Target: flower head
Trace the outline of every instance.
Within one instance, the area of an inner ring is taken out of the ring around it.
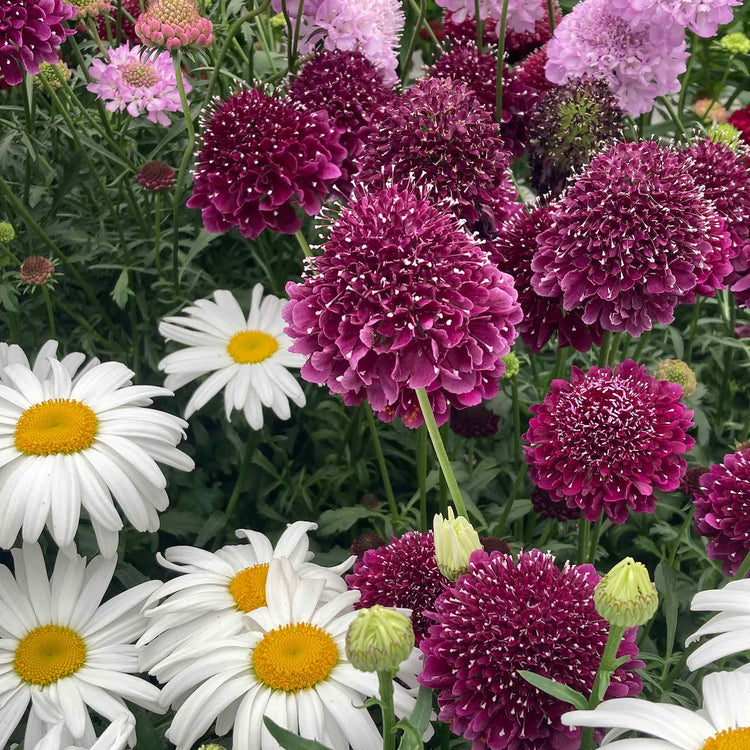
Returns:
[[[373,549],[377,549],[384,545],[384,541],[378,533],[372,530],[370,530],[363,533],[352,542],[350,553],[355,556],[357,560],[361,559],[366,551]]]
[[[509,29],[519,32],[534,33],[536,29],[536,22],[544,17],[544,8],[538,0],[509,0],[507,11],[507,25]],[[467,19],[474,19],[476,12],[476,0],[437,0],[438,5],[450,11],[454,20],[459,23]],[[498,21],[502,18],[503,0],[479,0],[479,13],[481,19],[491,19]]]
[[[210,373],[209,377],[196,389],[186,407],[185,415],[187,419],[224,388],[225,418],[230,419],[233,409],[242,409],[250,428],[258,430],[264,426],[263,407],[271,408],[280,419],[290,419],[290,400],[299,406],[305,406],[305,396],[299,384],[287,368],[298,368],[304,359],[298,354],[290,353],[290,340],[283,330],[282,310],[287,301],[272,295],[264,295],[262,286],[258,283],[252,290],[250,312],[246,315],[231,292],[219,290],[214,293],[214,300],[199,300],[183,311],[183,315],[166,317],[158,328],[164,339],[177,341],[187,347],[164,357],[158,367],[167,374],[166,387],[177,389],[197,378]]]
[[[322,255],[309,261],[302,283],[289,282],[286,288],[291,300],[283,312],[287,334],[296,340],[290,350],[308,357],[300,373],[307,381],[326,384],[332,393],[341,393],[349,406],[366,399],[382,419],[388,421],[399,415],[407,426],[418,427],[423,421],[414,388],[426,388],[439,425],[448,420],[449,407],[473,406],[498,394],[498,380],[506,369],[501,359],[511,348],[522,315],[510,277],[494,268],[481,246],[464,232],[456,218],[410,187],[390,186],[368,192],[359,189],[332,225]]]
[[[30,286],[42,286],[50,283],[55,272],[55,266],[53,262],[45,256],[33,255],[28,257],[22,262],[19,273],[21,281]]]
[[[112,38],[114,43],[119,44],[129,43],[134,46],[140,44],[140,40],[135,30],[135,24],[141,12],[140,0],[120,0],[119,13],[113,13],[111,19],[100,15],[95,20],[96,28],[100,38],[104,40]],[[116,34],[119,26],[119,36]]]
[[[666,359],[660,361],[657,366],[655,373],[655,377],[659,380],[666,380],[672,383],[676,383],[680,385],[683,391],[684,396],[689,397],[693,395],[697,387],[697,382],[695,374],[691,368],[684,361],[676,359]]]
[[[647,19],[627,21],[614,14],[610,0],[584,0],[574,6],[573,11],[564,17],[547,46],[548,61],[546,69],[548,78],[554,83],[561,84],[577,78],[589,77],[602,79],[609,85],[621,108],[631,116],[650,111],[657,97],[679,91],[680,87],[678,77],[685,69],[687,56],[683,35],[673,39],[665,36],[660,25]]]
[[[145,46],[150,47],[165,48],[171,50],[188,47],[207,47],[213,42],[213,24],[209,19],[202,16],[195,0],[152,0],[144,12],[138,16],[135,26],[135,32]]]
[[[700,491],[700,480],[704,473],[708,472],[708,468],[704,466],[696,466],[687,470],[680,483],[680,489],[689,499],[693,500]]]
[[[450,409],[449,428],[456,434],[466,438],[473,438],[490,437],[498,432],[500,419],[499,415],[490,410],[483,404],[460,409]],[[507,374],[507,370],[503,377]]]
[[[621,627],[633,627],[645,624],[652,618],[658,607],[658,595],[655,585],[650,579],[648,571],[644,565],[635,561],[630,557],[626,557],[614,566],[597,584],[594,594],[594,602],[598,613],[611,624]]]
[[[149,121],[168,127],[170,120],[166,113],[179,111],[181,107],[175,74],[169,53],[164,52],[152,57],[147,61],[142,60],[142,48],[138,46],[131,48],[128,44],[109,49],[106,60],[94,59],[90,68],[91,82],[86,88],[105,101],[108,111],[126,111],[135,118],[145,112]],[[185,91],[191,90],[190,85],[186,82]]]
[[[750,512],[750,450],[741,450],[733,454],[724,455],[723,463],[711,466],[700,478],[700,492],[694,496],[695,510],[695,527],[698,533],[709,539],[706,550],[710,559],[721,561],[723,573],[728,576],[734,576],[750,550],[750,535],[747,530],[747,519]]]
[[[409,617],[392,608],[375,605],[369,608],[360,609],[350,624],[346,636],[346,649],[349,660],[356,669],[367,672],[388,671],[396,671],[404,661],[411,656],[415,643],[414,631]]]
[[[708,137],[714,142],[724,144],[734,151],[740,151],[742,148],[741,134],[739,130],[729,123],[714,124],[708,131]]]
[[[362,182],[379,187],[390,181],[419,180],[433,187],[437,196],[456,202],[454,212],[473,229],[479,224],[489,224],[492,231],[518,207],[515,190],[509,179],[509,156],[490,114],[478,106],[474,95],[463,83],[427,78],[419,81],[402,95],[396,105],[379,122],[378,132],[371,137],[364,153],[359,177]]]
[[[693,110],[702,120],[709,120],[715,123],[727,123],[729,115],[727,111],[720,102],[714,101],[711,99],[702,99],[695,101],[693,106]]]
[[[143,189],[149,192],[159,192],[171,189],[174,185],[176,180],[176,172],[172,167],[159,160],[154,160],[146,163],[138,172],[136,179]]]
[[[750,51],[750,38],[742,32],[733,32],[722,37],[720,41],[720,47],[731,54],[738,55],[747,55]]]
[[[529,444],[525,451],[530,477],[535,484],[549,492],[552,499],[582,510],[587,520],[595,521],[603,511],[615,523],[625,523],[630,508],[638,513],[651,513],[656,505],[655,489],[667,492],[677,489],[687,465],[681,455],[692,448],[694,441],[686,432],[693,426],[692,415],[681,402],[682,388],[664,380],[656,380],[632,360],[626,360],[614,369],[593,367],[586,374],[573,366],[570,381],[554,380],[543,402],[530,408],[533,415],[525,438]]]
[[[612,0],[613,11],[626,20],[635,21],[647,20],[662,27],[665,33],[674,38],[684,35],[685,26],[702,38],[716,36],[719,25],[730,23],[733,17],[732,8],[742,4],[741,0]]]
[[[616,144],[594,159],[556,205],[552,225],[538,237],[538,251],[532,263],[534,290],[542,296],[560,296],[565,310],[583,309],[582,321],[587,324],[598,323],[608,331],[625,331],[637,337],[657,323],[666,324],[673,320],[673,312],[678,302],[693,301],[695,292],[712,295],[730,271],[731,241],[721,217],[691,176],[679,154],[652,141]]]
[[[562,726],[560,719],[568,705],[531,686],[517,672],[528,669],[589,695],[607,638],[609,625],[596,611],[592,597],[599,577],[591,565],[556,567],[553,556],[534,550],[520,554],[516,563],[511,555],[478,551],[472,555],[469,571],[436,600],[429,635],[419,644],[426,658],[419,682],[438,691],[439,720],[450,723],[452,731],[490,750],[522,747],[528,750],[569,749],[578,748],[581,735]],[[608,691],[609,696],[633,695],[641,691],[641,680],[631,671],[644,665],[636,660],[635,629],[627,631],[618,653],[631,658],[614,672]]]
[[[520,362],[517,356],[514,352],[509,352],[503,359],[506,369],[503,375],[503,380],[509,380],[516,377],[520,371]]]
[[[469,560],[473,552],[479,549],[483,549],[478,534],[467,518],[461,516],[455,517],[452,507],[448,507],[447,519],[440,514],[435,514],[433,522],[433,535],[435,547],[435,553],[440,572],[448,579],[454,581],[462,574],[468,570]]]
[[[311,112],[287,100],[283,100],[256,89],[241,90],[213,106],[204,118],[202,146],[197,156],[193,194],[187,203],[188,207],[201,209],[204,226],[209,232],[224,232],[236,225],[244,237],[254,239],[267,227],[274,231],[292,234],[301,228],[302,222],[295,212],[296,205],[309,215],[318,213],[327,194],[342,174],[341,167],[348,153],[341,144],[339,131],[331,126],[324,111]]]
[[[70,80],[72,74],[66,62],[59,60],[54,63],[42,62],[39,67],[39,72],[35,78],[35,83],[43,88],[45,83],[53,89],[59,89],[63,86],[63,82]]]
[[[66,20],[74,18],[77,12],[76,7],[61,0],[5,0],[0,5],[0,81],[4,81],[7,86],[13,86],[22,82],[24,71],[36,75],[39,71],[39,65],[43,62],[55,63],[59,58],[58,48],[74,30],[63,25]]]
[[[93,18],[109,12],[112,8],[110,0],[68,0],[76,9],[78,19]]]
[[[434,601],[450,582],[439,571],[436,558],[433,533],[412,531],[392,540],[389,544],[365,552],[361,560],[355,563],[352,573],[346,576],[346,581],[350,589],[360,592],[359,606],[366,607],[377,605],[410,609],[417,646],[426,634],[429,622],[423,612],[433,609]]]
[[[0,244],[8,244],[14,240],[16,235],[13,225],[8,222],[2,221],[0,224]]]

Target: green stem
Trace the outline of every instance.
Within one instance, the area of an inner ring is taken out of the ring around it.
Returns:
[[[299,42],[301,23],[303,12],[304,0],[299,0],[299,4],[296,17],[294,33],[293,56],[292,61],[295,65],[298,57],[297,53]],[[294,69],[293,65],[289,65],[290,74]]]
[[[496,529],[495,536],[502,537],[513,505],[517,496],[523,481],[526,476],[528,467],[524,461],[521,465],[513,485],[509,496],[506,501],[502,516],[498,522]]]
[[[432,27],[429,23],[426,18],[423,22],[423,27],[433,43],[435,44],[438,50],[442,51],[443,47],[439,40],[438,40]],[[419,6],[415,0],[409,0],[411,6],[415,13],[419,14]]]
[[[690,78],[695,57],[694,50],[696,36],[693,31],[689,31],[690,39],[690,52],[685,75],[682,82],[678,104],[678,108],[680,113],[684,112],[685,99],[688,91]]]
[[[289,71],[293,71],[294,55],[293,49],[294,41],[294,30],[290,16],[288,12],[286,0],[281,0],[282,14],[284,18],[287,30],[287,66]]]
[[[740,566],[736,574],[732,578],[732,580],[741,580],[745,578],[750,570],[750,553],[749,551],[744,560]]]
[[[435,419],[434,413],[427,394],[424,388],[417,388],[415,391],[423,414],[426,427],[452,499],[458,516],[468,517],[465,505]]]
[[[404,59],[401,80],[403,85],[406,81],[409,72],[411,61],[416,45],[418,36],[426,15],[426,0],[419,0],[419,10],[416,23],[412,33],[406,55]]]
[[[577,559],[580,565],[587,561],[589,545],[589,534],[590,526],[588,521],[587,521],[582,514],[579,521]]]
[[[498,36],[497,64],[496,71],[496,89],[495,112],[495,120],[500,126],[502,123],[502,108],[503,86],[503,73],[504,61],[505,39],[509,0],[504,0],[503,3]]]
[[[395,750],[395,722],[393,676],[389,670],[380,670],[377,672],[378,678],[383,728],[383,750]]]
[[[638,362],[645,348],[649,334],[649,331],[645,331],[639,338],[638,343],[632,357],[634,361]]]
[[[694,304],[694,308],[689,331],[689,335],[687,351],[685,357],[685,362],[689,365],[691,364],[693,355],[696,330],[700,314],[700,309],[702,297],[698,296]]]
[[[690,510],[686,515],[685,519],[679,531],[669,556],[668,561],[669,566],[673,567],[681,544],[683,536],[689,528],[692,522],[695,508],[693,504],[691,504]]]
[[[721,92],[723,89],[729,74],[735,55],[730,53],[722,78],[717,87],[713,90],[716,91]],[[710,116],[711,109],[718,99],[717,94],[714,94],[709,105],[704,114],[700,119],[700,120],[703,125]]]
[[[474,0],[475,8],[476,37],[476,44],[479,51],[483,51],[483,36],[484,22],[481,18],[480,9],[480,0]]]
[[[673,121],[681,137],[689,144],[690,140],[678,114],[671,103],[666,97],[663,96],[658,98],[665,107],[670,117]]]
[[[622,338],[624,334],[621,331],[612,336],[607,357],[607,364],[613,369],[617,360],[617,356]]]
[[[428,531],[426,486],[427,464],[427,431],[423,424],[419,429],[418,427],[417,436],[418,443],[417,448],[417,468],[419,495],[420,521],[422,531]]]
[[[549,22],[550,36],[554,36],[555,26],[555,15],[554,11],[553,0],[547,0],[547,7]]]
[[[395,530],[400,527],[400,522],[398,508],[390,480],[386,463],[373,412],[368,403],[363,405],[366,416],[382,480],[388,503],[392,521]]]
[[[611,346],[612,334],[610,331],[605,331],[602,338],[602,342],[599,350],[597,363],[599,367],[604,367],[608,360],[609,347]]]
[[[57,338],[54,314],[52,303],[47,285],[43,284],[41,287],[44,300],[47,312],[51,336],[52,340]]]
[[[309,245],[304,235],[300,229],[299,231],[295,232],[295,236],[302,251],[306,258],[313,257],[313,254]]]
[[[596,521],[592,531],[590,545],[587,557],[587,562],[594,564],[596,553],[601,533],[603,518],[603,512]]]
[[[155,264],[157,272],[161,272],[161,196],[159,192],[156,192],[154,198],[154,242]]]
[[[258,432],[252,430],[246,442],[244,455],[240,466],[235,484],[225,510],[225,514],[226,524],[229,524],[232,518],[241,493],[243,489],[249,468],[251,464],[252,460],[258,440]]]
[[[520,409],[520,404],[518,386],[518,377],[516,374],[511,380],[514,432],[514,455],[516,463],[520,463],[522,455],[521,436]]]

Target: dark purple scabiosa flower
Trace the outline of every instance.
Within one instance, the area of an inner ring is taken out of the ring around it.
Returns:
[[[504,554],[510,554],[511,550],[510,545],[503,539],[499,537],[489,536],[480,536],[480,542],[484,551],[488,553],[497,552]]]
[[[453,433],[466,438],[490,437],[498,432],[500,417],[482,404],[461,409],[451,409],[449,425]]]
[[[538,486],[548,491],[553,500],[566,502],[569,507],[578,507],[589,521],[595,521],[603,510],[614,523],[625,523],[629,508],[638,513],[651,513],[656,505],[655,489],[667,492],[677,489],[686,470],[686,462],[681,456],[693,447],[695,440],[686,433],[693,426],[692,415],[681,402],[682,387],[664,380],[657,380],[632,360],[625,360],[614,369],[593,367],[585,374],[576,367],[572,368],[570,381],[554,380],[543,402],[531,407],[532,417],[525,439],[529,444],[524,450],[531,480]]]
[[[361,560],[355,563],[352,573],[345,577],[349,589],[361,591],[359,607],[369,607],[377,605],[408,608],[412,610],[411,617],[417,645],[426,634],[430,622],[422,612],[433,609],[436,598],[442,593],[449,582],[439,571],[435,555],[433,532],[423,532],[411,531],[398,538],[394,537],[389,545],[365,551]]]
[[[449,723],[453,732],[473,741],[474,747],[492,750],[573,750],[580,746],[580,731],[564,727],[559,720],[570,706],[538,690],[520,676],[518,670],[528,670],[570,686],[586,695],[590,694],[610,626],[596,611],[592,597],[599,577],[592,565],[556,567],[553,556],[534,550],[520,554],[516,563],[511,555],[478,551],[472,554],[468,572],[437,598],[428,635],[420,643],[426,661],[418,682],[438,691],[439,720]],[[632,671],[645,665],[637,660],[636,629],[627,630],[617,655],[631,657],[614,672],[607,697],[633,696],[642,691],[641,679]]]
[[[571,175],[580,171],[591,158],[607,144],[621,137],[623,115],[605,81],[578,81],[554,88],[535,108],[530,117],[527,128],[532,185],[537,192],[555,198],[559,196]]]
[[[723,573],[727,576],[734,576],[750,550],[750,449],[745,449],[724,456],[723,463],[711,466],[700,478],[700,491],[694,495],[695,513],[695,527],[698,533],[708,538],[707,551],[709,559],[721,561]]]
[[[520,325],[521,340],[534,352],[539,352],[547,341],[556,333],[559,347],[572,346],[580,351],[588,351],[593,343],[601,345],[602,331],[598,323],[587,325],[582,320],[583,308],[578,308],[568,312],[562,308],[562,295],[546,297],[538,295],[531,284],[532,274],[532,261],[537,249],[537,239],[553,222],[553,209],[547,206],[535,206],[528,211],[522,210],[513,215],[502,227],[488,247],[492,259],[500,269],[513,277],[514,283],[523,312],[523,319]]]
[[[359,178],[365,183],[379,187],[388,181],[418,180],[434,187],[437,195],[455,202],[454,212],[467,222],[471,230],[486,225],[492,231],[518,207],[508,168],[510,158],[491,115],[478,105],[475,95],[461,82],[424,78],[401,95],[389,114],[380,120],[377,132],[368,141],[363,157]]]
[[[310,382],[326,384],[332,393],[342,394],[346,405],[355,405],[365,399],[385,422],[399,416],[409,428],[424,423],[414,388],[426,388],[438,425],[447,421],[450,408],[473,406],[498,394],[498,380],[506,369],[501,357],[509,352],[522,316],[512,278],[491,264],[482,244],[465,233],[461,223],[441,204],[428,201],[424,190],[395,185],[371,190],[356,187],[349,203],[332,225],[321,255],[309,261],[302,283],[288,282],[286,290],[290,300],[283,312],[287,334],[295,341],[290,350],[308,356],[300,374]]]
[[[709,469],[703,466],[697,466],[687,470],[680,483],[680,489],[689,499],[695,499],[696,494],[700,492],[700,479]]]
[[[564,500],[553,500],[548,492],[539,487],[535,487],[532,492],[531,497],[532,506],[535,512],[542,518],[549,518],[561,521],[573,520],[580,518],[580,509],[576,506],[569,508]]]
[[[539,237],[539,249],[532,263],[534,289],[542,296],[560,296],[566,311],[584,307],[583,321],[589,325],[598,321],[604,329],[639,336],[656,323],[671,324],[677,303],[694,301],[695,292],[707,295],[721,287],[731,242],[723,221],[686,170],[682,159],[675,151],[651,141],[636,143],[618,143],[594,158],[576,182],[571,185],[557,205],[552,226]]]
[[[733,148],[725,143],[719,143],[708,138],[695,143],[682,153],[689,171],[694,180],[704,188],[706,198],[711,201],[724,221],[732,242],[731,254],[733,270],[727,281],[741,306],[750,306],[750,172],[746,163],[747,154],[744,148]]]
[[[202,142],[194,175],[194,191],[186,206],[201,209],[204,227],[210,232],[224,232],[236,225],[243,236],[254,239],[267,227],[281,233],[292,234],[301,228],[302,221],[295,211],[296,205],[309,215],[317,215],[332,185],[342,175],[341,167],[347,152],[340,142],[339,132],[330,126],[325,111],[310,112],[288,100],[282,100],[256,89],[240,91],[212,106],[204,117]]]
[[[63,26],[64,22],[75,17],[77,13],[77,8],[60,0],[3,0],[0,4],[0,78],[7,87],[18,85],[23,79],[23,71],[33,74],[39,74],[39,66],[41,62],[56,63],[60,57],[57,49],[74,30]]]
[[[358,170],[357,162],[362,152],[364,144],[376,130],[372,120],[379,110],[392,104],[396,98],[393,89],[385,83],[381,72],[358,51],[335,50],[321,53],[305,63],[289,88],[289,97],[311,111],[322,109],[326,111],[332,125],[341,130],[341,144],[346,148],[348,155],[342,166],[342,175],[336,186],[348,193],[351,189],[351,178]]]
[[[363,533],[352,542],[351,549],[351,554],[359,559],[363,557],[368,550],[378,549],[384,545],[384,541],[377,532],[371,530]]]
[[[170,189],[174,186],[176,179],[176,174],[174,169],[170,166],[159,160],[154,160],[146,163],[137,174],[136,179],[143,189],[149,192],[160,192]]]

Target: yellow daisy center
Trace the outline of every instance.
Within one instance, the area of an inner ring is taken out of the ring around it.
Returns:
[[[91,446],[98,430],[98,420],[94,411],[79,401],[71,399],[52,399],[34,405],[23,412],[18,420],[15,431],[15,446],[21,453],[35,455],[72,454],[83,450]]]
[[[271,357],[278,349],[278,342],[275,337],[261,331],[255,330],[251,331],[242,331],[234,335],[230,340],[227,346],[227,350],[231,357],[239,364],[257,364]]]
[[[319,627],[306,623],[285,625],[267,633],[256,647],[252,655],[252,666],[258,679],[269,687],[290,692],[302,689],[308,689],[325,680],[337,662],[339,655],[337,646],[330,635]]]
[[[42,686],[47,686],[63,678],[71,676],[86,663],[86,647],[80,636],[73,630],[64,626],[46,625],[36,628],[28,633],[19,643],[15,651],[14,666],[16,673],[24,682]]]
[[[233,577],[227,589],[235,600],[237,609],[244,612],[250,612],[260,607],[266,606],[266,586],[269,564],[265,563],[245,568]]]
[[[750,728],[745,727],[741,728],[725,730],[708,739],[700,750],[746,750],[750,745]]]

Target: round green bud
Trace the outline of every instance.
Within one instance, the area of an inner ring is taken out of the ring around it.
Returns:
[[[393,672],[397,671],[401,663],[410,656],[415,644],[415,636],[410,618],[391,608],[377,605],[359,611],[349,627],[346,636],[346,651],[348,659],[356,669],[366,672],[389,671]]]
[[[34,82],[43,89],[45,81],[52,89],[60,89],[64,81],[68,81],[71,77],[72,73],[65,62],[61,60],[55,63],[41,62],[39,68],[39,72],[34,78]]]
[[[634,561],[632,557],[627,557],[612,568],[597,584],[594,594],[594,603],[598,613],[611,624],[621,627],[633,627],[642,625],[652,618],[658,607],[658,596],[655,585],[651,581],[645,565]]]
[[[682,387],[684,396],[689,397],[695,393],[697,383],[695,374],[687,364],[681,360],[675,359],[668,359],[660,361],[655,372],[655,377],[660,380],[666,380],[670,382],[679,384]]]
[[[436,560],[440,571],[445,577],[451,580],[455,580],[462,574],[468,571],[470,557],[473,552],[483,548],[477,532],[464,516],[455,517],[453,509],[449,507],[447,520],[440,514],[435,514],[433,522],[433,528]]]
[[[7,244],[14,240],[16,235],[14,228],[10,223],[6,222],[0,222],[0,244]]]
[[[714,142],[723,144],[732,150],[737,150],[741,145],[741,134],[739,130],[729,123],[715,124],[708,130],[708,138]]]
[[[746,55],[750,50],[750,38],[741,32],[735,32],[726,35],[720,40],[720,44],[723,49],[732,54]]]
[[[520,363],[517,356],[514,352],[509,352],[506,356],[502,358],[505,365],[506,369],[502,377],[504,379],[511,379],[516,376],[517,376],[520,370]]]
[[[286,25],[286,21],[285,17],[283,13],[278,13],[271,17],[270,21],[271,27],[277,29],[284,28]]]

